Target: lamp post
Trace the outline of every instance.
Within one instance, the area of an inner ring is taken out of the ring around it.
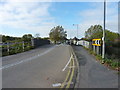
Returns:
[[[104,23],[103,32],[103,36],[102,40],[103,40],[102,53],[102,58],[105,58],[105,27],[106,15],[106,0],[104,0]]]
[[[77,26],[77,39],[78,37],[78,25],[80,24],[73,24],[73,26]]]

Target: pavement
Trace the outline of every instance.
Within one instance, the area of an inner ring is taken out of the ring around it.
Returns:
[[[87,50],[86,50],[81,46],[73,46],[74,51],[78,59],[79,67],[79,74],[78,72],[79,77],[77,81],[77,88],[118,88],[118,76],[117,71],[108,69],[109,68],[103,65],[99,63],[101,62],[95,60],[95,57],[89,54]]]
[[[35,49],[22,53],[17,54],[15,55],[7,56],[2,58],[2,68],[0,68],[2,71],[2,88],[54,88],[53,85],[54,84],[59,83],[63,83],[67,74],[68,70],[62,71],[63,67],[64,68],[70,57],[69,45],[47,45],[39,48]]]

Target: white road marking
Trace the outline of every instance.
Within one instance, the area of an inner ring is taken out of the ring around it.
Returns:
[[[53,87],[58,87],[62,85],[61,83],[55,83],[57,84],[52,84]]]
[[[57,46],[55,46],[42,53],[34,56],[27,59],[26,59],[19,61],[16,62],[11,64],[5,65],[1,67],[0,66],[0,70],[8,68],[22,63],[25,62],[30,61],[37,58],[46,54],[55,48]]]
[[[65,66],[62,70],[62,71],[66,71],[65,70],[69,64],[72,58],[72,54],[69,60]]]

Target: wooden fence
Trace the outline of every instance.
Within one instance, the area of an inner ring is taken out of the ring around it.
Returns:
[[[50,41],[49,40],[37,39],[31,39],[31,41],[27,42],[22,41],[20,42],[14,42],[0,43],[0,51],[2,52],[1,56],[11,55],[14,54],[22,52],[27,51],[33,48],[36,48],[43,45],[50,44]]]
[[[2,49],[1,48],[2,52],[1,50],[2,53],[2,56],[10,55],[22,52],[26,51],[32,48],[31,43],[30,42],[26,42],[22,41],[23,42],[15,42],[13,43],[9,42],[5,43],[1,43],[0,45]]]

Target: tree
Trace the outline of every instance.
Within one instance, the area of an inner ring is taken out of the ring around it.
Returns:
[[[102,38],[102,35],[103,29],[101,25],[93,25],[95,26],[91,26],[85,33],[85,38],[89,40],[96,38]]]
[[[2,35],[2,42],[6,42],[7,40],[5,35]]]
[[[19,37],[15,37],[9,36],[1,35],[2,39],[2,42],[8,42],[20,40],[22,39]]]
[[[103,29],[101,25],[93,25],[95,26],[91,26],[86,32],[85,30],[85,38],[89,40],[91,40],[97,38],[101,38],[102,40],[103,34]],[[108,30],[105,30],[105,42],[112,42],[120,36],[120,34],[112,32]]]
[[[40,34],[38,33],[37,32],[34,36],[36,37],[34,38],[40,38]]]
[[[49,34],[50,39],[53,41],[54,41],[54,43],[60,42],[64,42],[66,40],[67,34],[66,35],[67,32],[63,30],[65,29],[61,26],[57,26],[57,27],[52,28]]]
[[[33,38],[32,34],[26,34],[22,36],[23,41],[27,41],[25,42],[30,41],[31,41],[31,38]]]
[[[45,37],[41,39],[48,40],[49,40],[49,37]]]

